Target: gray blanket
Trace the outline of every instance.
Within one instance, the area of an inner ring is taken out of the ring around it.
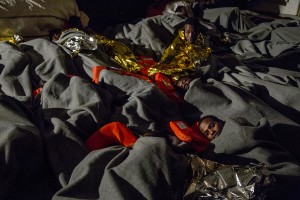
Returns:
[[[175,144],[171,145],[165,137],[167,123],[172,120],[185,120],[190,123],[205,115],[214,115],[225,121],[225,125],[220,136],[214,140],[206,151],[200,156],[227,164],[248,164],[252,162],[261,162],[266,164],[278,182],[278,187],[270,194],[269,199],[292,199],[297,197],[300,180],[300,156],[299,139],[300,135],[299,74],[298,61],[285,62],[287,58],[297,55],[299,46],[291,46],[292,50],[249,59],[244,59],[233,52],[212,55],[207,63],[200,68],[201,75],[193,81],[184,96],[184,104],[178,105],[169,99],[153,84],[137,78],[121,75],[105,69],[100,73],[99,84],[91,82],[92,66],[105,64],[118,65],[100,52],[83,52],[73,58],[68,50],[44,39],[35,39],[16,46],[5,42],[0,42],[0,127],[1,131],[0,138],[1,165],[0,170],[0,199],[181,199],[188,164],[186,155],[176,150]],[[90,152],[85,147],[85,140],[99,128],[112,121],[120,121],[129,127],[139,139],[131,149],[118,145]],[[35,97],[32,92],[42,86],[42,91]],[[149,133],[155,133],[157,137],[147,137],[142,135]],[[241,34],[239,38],[245,39],[245,35]]]

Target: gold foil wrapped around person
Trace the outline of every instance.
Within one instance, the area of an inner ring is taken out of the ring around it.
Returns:
[[[164,52],[159,62],[145,70],[146,69],[141,70],[144,66],[139,63],[136,57],[128,47],[119,41],[113,40],[97,34],[89,36],[96,39],[99,47],[113,59],[118,62],[123,69],[130,72],[138,73],[142,71],[143,74],[151,77],[157,73],[161,73],[171,77],[174,82],[177,82],[181,78],[189,76],[197,70],[197,66],[201,66],[202,63],[206,61],[211,52],[211,48],[205,43],[205,38],[199,29],[200,25],[198,18],[187,18],[183,28],[179,30],[178,35]],[[82,44],[77,45],[74,52],[79,53],[81,49],[84,50],[83,40],[79,40]],[[66,46],[68,44],[65,40],[62,45]],[[69,45],[68,49],[72,49]],[[72,41],[72,38],[67,39]]]
[[[208,58],[212,51],[210,46],[206,42],[205,37],[200,31],[200,24],[198,19],[192,17],[186,19],[184,26],[179,31],[177,36],[169,46],[165,50],[159,62],[153,66],[149,68],[147,72],[150,77],[157,73],[162,73],[172,78],[172,81],[175,83],[181,79],[189,76],[196,72],[197,68],[203,64]]]
[[[190,81],[189,77],[195,73],[198,67],[202,65],[208,58],[212,51],[210,46],[206,44],[206,40],[204,36],[200,31],[200,24],[198,18],[187,18],[182,29],[180,29],[178,35],[164,52],[160,61],[151,65],[146,67],[139,62],[137,58],[127,46],[117,40],[113,40],[97,34],[90,35],[83,32],[84,31],[77,30],[81,35],[80,37],[75,34],[67,37],[68,39],[61,40],[60,38],[58,43],[67,48],[76,56],[80,52],[87,50],[93,51],[99,49],[118,64],[119,67],[131,73],[140,73],[153,79],[153,81],[157,83],[155,75],[159,74],[164,77],[162,79],[167,80],[166,88],[160,88],[165,93],[171,85],[177,84],[180,87],[188,87]],[[70,30],[66,30],[62,33],[67,36]],[[95,47],[95,41],[97,49]],[[181,79],[184,81],[179,81]],[[164,81],[158,80],[162,82]]]
[[[130,72],[137,73],[143,68],[143,66],[139,64],[137,59],[131,50],[124,44],[115,40],[112,40],[100,35],[93,36],[97,39],[98,43],[102,47],[104,51],[121,65],[123,69]]]

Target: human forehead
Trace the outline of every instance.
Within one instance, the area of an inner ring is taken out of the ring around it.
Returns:
[[[208,125],[212,122],[213,122],[215,121],[211,118],[209,117],[205,117],[207,118],[202,119],[199,125],[199,127],[202,131],[203,130],[207,129]]]
[[[185,24],[185,27],[184,25],[185,30],[189,30],[194,31],[194,25],[190,24]]]

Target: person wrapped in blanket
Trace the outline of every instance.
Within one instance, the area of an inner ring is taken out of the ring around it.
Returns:
[[[224,122],[218,118],[212,115],[208,115],[201,118],[194,125],[190,126],[186,123],[182,121],[173,121],[169,122],[167,129],[169,133],[167,138],[173,143],[183,143],[179,145],[189,146],[185,149],[190,153],[199,154],[205,150],[211,141],[220,135],[223,127]],[[104,148],[112,145],[121,144],[126,147],[132,147],[138,138],[134,135],[130,129],[123,124],[119,122],[112,122],[103,126],[91,135],[86,141],[86,146],[89,151],[91,151]],[[143,135],[148,137],[148,134]]]
[[[156,84],[159,89],[168,97],[178,103],[182,103],[182,98],[177,91],[179,89],[185,91],[189,88],[189,84],[193,78],[197,77],[197,69],[205,63],[212,52],[209,42],[202,33],[205,31],[203,25],[202,27],[197,17],[188,17],[185,21],[183,27],[178,31],[178,35],[164,51],[160,60],[157,62],[150,58],[142,59],[144,58],[137,59],[127,46],[114,40],[110,40],[102,36],[97,35],[98,43],[105,46],[108,52],[120,65],[126,72],[122,72],[123,74],[130,75],[149,80]]]
[[[180,103],[181,99],[179,95],[175,90],[179,88],[187,90],[192,77],[196,74],[197,70],[208,58],[212,51],[209,42],[201,32],[203,28],[196,17],[189,17],[186,20],[182,28],[178,31],[178,35],[166,49],[165,49],[159,62],[156,62],[152,59],[143,59],[143,57],[138,58],[133,53],[126,45],[116,40],[110,39],[98,34],[87,34],[79,29],[69,29],[59,33],[60,36],[54,38],[55,42],[69,49],[74,56],[78,55],[82,51],[90,50],[95,51],[101,51],[118,64],[118,66],[123,70],[117,70],[119,73],[145,79],[156,84],[160,90],[173,100]],[[109,68],[111,63],[103,63],[102,68]]]
[[[145,70],[147,70],[147,75],[152,76],[157,73],[162,73],[171,77],[174,82],[176,82],[183,77],[189,76],[196,71],[198,66],[201,66],[207,59],[212,52],[210,45],[205,39],[205,36],[201,32],[200,24],[198,18],[191,17],[186,19],[183,28],[180,29],[176,38],[172,42],[164,51],[162,56],[159,62]]]
[[[81,52],[100,50],[117,62],[122,69],[110,69],[120,74],[125,75],[133,76],[154,82],[161,91],[167,96],[175,101],[180,102],[181,99],[176,96],[173,84],[175,83],[179,84],[181,80],[191,75],[197,70],[197,66],[205,62],[211,52],[211,48],[206,44],[205,39],[200,30],[199,22],[197,18],[188,18],[177,36],[165,51],[160,61],[148,66],[138,60],[127,46],[115,40],[112,40],[98,34],[90,35],[78,29],[69,29],[61,32],[58,38],[53,41],[70,50],[74,57]],[[123,124],[119,122],[113,122],[104,126],[90,136],[86,142],[88,149],[92,150],[106,147],[115,143],[130,147],[137,140],[136,136]],[[206,136],[200,131],[200,127],[205,127],[197,123],[191,126],[183,121],[169,121],[168,130],[173,133],[181,141],[189,144],[192,148],[193,152],[200,153],[207,147],[211,139],[218,135],[220,131],[206,132]],[[109,67],[103,66],[94,66],[92,80],[98,84],[99,73],[104,69],[109,69]],[[186,87],[186,82],[182,81],[183,86]],[[221,123],[219,125],[215,127],[221,127]]]
[[[207,60],[212,51],[209,43],[206,39],[202,32],[202,27],[199,22],[199,19],[195,17],[190,17],[185,20],[184,26],[178,31],[178,35],[166,49],[165,49],[159,62],[150,67],[146,67],[141,70],[141,73],[153,77],[158,76],[156,75],[161,74],[165,77],[161,78],[164,81],[158,81],[159,84],[164,92],[164,90],[169,91],[168,87],[163,88],[163,84],[159,82],[167,82],[171,85],[175,85],[180,88],[187,90],[192,77],[196,73],[198,68]]]

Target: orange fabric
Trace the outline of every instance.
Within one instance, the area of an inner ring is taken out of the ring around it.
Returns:
[[[140,73],[143,75],[148,76],[148,70],[152,67],[146,67],[142,68],[139,72]]]
[[[157,87],[164,93],[167,94],[167,93],[174,92],[175,90],[175,89],[172,84],[172,81],[166,76],[162,73],[156,73],[154,77]]]
[[[111,70],[113,71],[120,74],[129,76],[133,76],[137,78],[145,80],[149,82],[153,82],[149,79],[149,77],[144,75],[133,73],[123,70]]]
[[[128,146],[132,145],[137,139],[135,135],[131,132],[129,128],[123,124],[119,122],[112,122],[108,124],[107,124],[100,129],[101,134],[106,136],[110,138],[113,133],[113,138],[115,139],[120,143],[127,147]]]
[[[152,59],[154,58],[144,56],[140,56],[138,60],[138,63],[145,67],[151,67],[157,63]]]
[[[105,66],[94,66],[92,69],[92,81],[97,84],[99,83],[99,79],[100,73],[103,69],[107,69],[106,68]]]
[[[148,76],[148,72],[149,68],[153,67],[152,66],[156,64],[156,62],[152,59],[154,58],[144,56],[140,56],[138,60],[138,63],[143,66],[145,66],[138,72],[145,76]]]
[[[90,136],[85,143],[85,145],[89,151],[91,151],[104,148],[110,146],[114,143],[112,139],[108,137],[103,136],[100,131],[100,129],[99,129]]]
[[[119,122],[112,122],[110,123],[105,125],[99,129],[88,138],[86,142],[86,146],[90,151],[100,149],[116,144],[121,144],[127,147],[135,143],[137,139],[137,138],[130,130],[130,129],[123,124]]]
[[[176,136],[179,139],[185,142],[189,142],[188,143],[192,141],[192,139],[191,135],[193,131],[185,122],[181,121],[172,121],[168,123],[171,130]]]
[[[176,137],[182,141],[189,143],[189,144],[193,149],[195,152],[196,153],[200,153],[204,151],[208,146],[210,142],[210,140],[202,133],[200,131],[197,125],[195,124],[192,126],[190,126],[186,123],[182,121],[172,121],[168,123],[172,133],[175,134]]]

